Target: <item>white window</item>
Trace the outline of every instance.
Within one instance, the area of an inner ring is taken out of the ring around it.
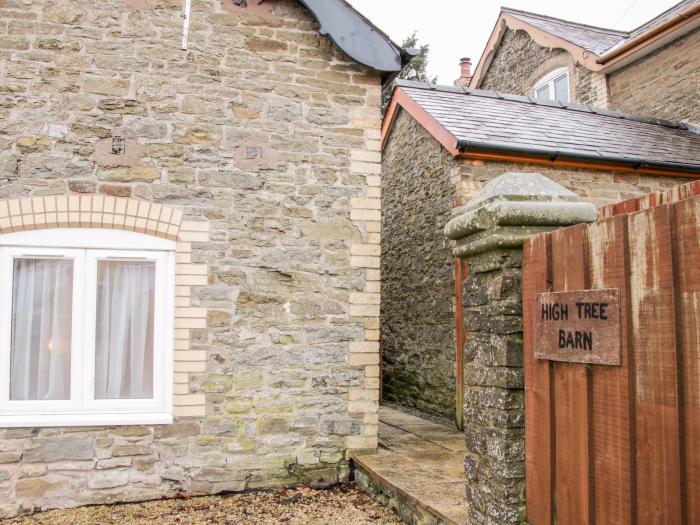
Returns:
[[[535,98],[554,100],[564,103],[568,103],[570,99],[569,96],[569,79],[568,68],[564,67],[555,70],[546,75],[535,84],[534,91]]]
[[[160,424],[172,422],[172,363],[174,303],[174,242],[133,232],[99,229],[59,229],[0,234],[0,405],[0,426],[58,426],[81,425]]]

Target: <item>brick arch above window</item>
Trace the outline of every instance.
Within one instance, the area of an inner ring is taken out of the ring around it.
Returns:
[[[139,232],[171,240],[179,240],[183,216],[181,210],[137,199],[97,195],[59,195],[0,200],[0,234],[46,228],[105,228]]]
[[[529,76],[529,84],[532,88],[541,79],[555,70],[567,67],[571,84],[573,78],[572,71],[573,73],[574,60],[572,56],[564,52],[563,53],[549,58],[540,64]],[[570,84],[570,93],[573,93],[572,87]]]

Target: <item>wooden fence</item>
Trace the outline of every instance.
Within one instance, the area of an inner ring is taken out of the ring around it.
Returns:
[[[524,308],[526,407],[526,492],[528,521],[533,525],[700,524],[700,182],[603,208],[597,224],[577,226],[529,238],[525,245],[523,286]],[[533,328],[536,294],[541,292],[613,288],[620,289],[622,366],[605,366],[535,360]]]

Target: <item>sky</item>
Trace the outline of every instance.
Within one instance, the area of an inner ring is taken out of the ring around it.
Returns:
[[[459,75],[459,58],[470,57],[475,68],[498,17],[500,5],[556,17],[576,22],[613,29],[628,30],[636,28],[675,4],[679,0],[594,0],[564,1],[542,0],[428,0],[349,0],[352,5],[366,16],[394,40],[399,43],[414,31],[418,31],[419,43],[430,43],[430,50],[428,71],[431,77],[438,76],[438,83],[450,85]]]

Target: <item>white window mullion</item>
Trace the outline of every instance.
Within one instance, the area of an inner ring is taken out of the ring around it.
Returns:
[[[81,308],[82,329],[83,343],[81,353],[83,370],[82,375],[83,391],[81,397],[81,408],[84,410],[91,405],[94,400],[95,366],[95,315],[96,293],[96,258],[91,250],[85,250],[84,290],[82,295]]]
[[[81,250],[76,256],[74,260],[74,280],[72,314],[71,377],[71,399],[74,405],[80,409],[83,405],[84,387],[84,360],[83,356],[84,338],[84,319],[83,315],[85,286],[85,250]]]

